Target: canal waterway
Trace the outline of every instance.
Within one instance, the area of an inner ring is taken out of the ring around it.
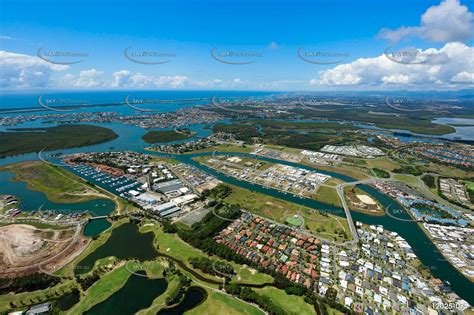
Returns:
[[[396,232],[406,240],[424,265],[428,267],[435,276],[443,280],[449,281],[453,290],[461,297],[467,300],[470,304],[474,304],[474,297],[470,292],[474,292],[474,285],[450,264],[442,256],[428,237],[415,222],[409,222],[410,217],[394,200],[370,186],[366,185],[357,186],[378,200],[386,208],[398,210],[396,216],[409,221],[404,221],[397,220],[389,216],[372,216],[353,211],[351,213],[354,220],[367,224],[382,225],[385,229]],[[55,151],[50,153],[98,152],[109,151],[120,151],[129,150],[142,153],[172,157],[184,163],[192,165],[210,174],[227,183],[275,197],[301,205],[332,213],[337,215],[344,216],[344,209],[314,200],[289,194],[260,185],[239,180],[216,171],[193,160],[192,157],[211,155],[212,152],[182,155],[165,155],[145,150],[148,145],[139,138],[146,132],[139,127],[117,124],[99,124],[102,126],[112,128],[120,137],[110,142],[82,148]],[[266,161],[304,168],[327,174],[345,181],[354,181],[356,180],[344,175],[290,162],[263,157],[251,155],[251,157]],[[30,194],[26,186],[10,189],[10,185],[14,186],[18,183],[10,183],[8,175],[0,174],[0,193],[7,193],[19,196],[26,196],[21,192],[27,190],[26,194]],[[29,160],[38,160],[37,154],[27,154],[25,155],[0,159],[0,165]],[[43,203],[45,197],[38,202],[33,200],[30,209],[35,209]],[[195,128],[199,136],[204,136],[205,128]],[[29,201],[36,199],[39,195],[30,195]],[[216,154],[231,154],[228,152],[216,152]],[[230,153],[234,154],[247,155],[240,153]]]

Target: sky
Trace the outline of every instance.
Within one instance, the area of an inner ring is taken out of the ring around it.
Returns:
[[[0,0],[0,90],[25,91],[39,89],[89,90],[94,89],[167,89],[311,91],[326,90],[460,90],[474,87],[474,1],[468,0],[383,0],[316,0],[310,1],[288,0],[156,1],[88,0],[52,1]]]

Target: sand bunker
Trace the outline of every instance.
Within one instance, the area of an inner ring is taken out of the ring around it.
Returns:
[[[372,198],[367,195],[364,195],[358,194],[356,195],[359,200],[364,203],[370,205],[376,205],[376,203]]]

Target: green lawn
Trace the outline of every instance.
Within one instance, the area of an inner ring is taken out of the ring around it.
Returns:
[[[288,314],[300,315],[301,314],[316,314],[313,306],[305,302],[303,297],[294,295],[289,295],[283,290],[278,289],[274,287],[266,287],[261,289],[255,289],[259,294],[264,295],[270,298],[273,302],[284,310]]]
[[[413,176],[414,175],[402,174],[394,174],[393,179],[403,182],[415,188],[419,187],[419,183],[417,177]]]
[[[241,301],[233,297],[212,290],[206,289],[208,293],[208,297],[202,304],[184,314],[191,315],[199,315],[203,314],[210,315],[219,315],[223,314],[228,315],[239,315],[243,314],[254,315],[263,315],[264,313],[259,309],[251,305]]]
[[[105,300],[125,285],[126,282],[131,275],[131,274],[124,265],[104,275],[86,291],[84,296],[80,299],[79,303],[75,305],[72,309],[68,311],[68,314],[82,314],[93,306]]]
[[[284,224],[286,217],[305,211],[308,209],[293,203],[266,195],[235,186],[229,185],[232,189],[232,193],[224,200],[231,204],[240,204],[242,208],[256,214],[276,221]],[[344,217],[330,216],[323,215],[317,211],[312,210],[303,215],[311,220],[305,219],[305,226],[307,226],[310,232],[316,235],[321,232],[320,236],[327,239],[345,240],[345,239],[338,234],[345,230],[350,238],[350,235],[347,221]],[[329,188],[330,190],[335,192],[335,189]]]
[[[325,186],[321,186],[316,193],[312,195],[312,199],[329,204],[340,207],[342,207],[342,204],[335,188],[333,188]]]
[[[394,162],[388,158],[386,157],[378,157],[380,158],[370,159],[366,159],[364,160],[369,168],[378,168],[387,171],[392,171],[400,166],[399,164]]]
[[[141,310],[136,314],[139,315],[155,315],[158,311],[164,307],[166,307],[165,301],[168,296],[174,296],[175,294],[179,289],[180,282],[178,281],[176,277],[172,277],[174,278],[167,278],[168,284],[166,291],[155,299],[150,307],[146,309]]]
[[[0,313],[8,312],[10,305],[10,301],[17,307],[25,307],[29,305],[38,304],[50,300],[54,297],[58,297],[62,295],[67,292],[69,292],[75,287],[75,283],[71,280],[67,280],[53,287],[42,290],[40,290],[15,294],[10,293],[8,294],[0,295]]]

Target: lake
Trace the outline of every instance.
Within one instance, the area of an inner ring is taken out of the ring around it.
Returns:
[[[112,256],[121,259],[136,259],[142,261],[153,259],[158,256],[157,252],[153,245],[154,234],[150,232],[145,234],[140,233],[136,225],[132,223],[124,223],[113,230],[111,235],[106,242],[78,263],[75,269],[77,274],[81,274],[89,272],[93,267],[96,261],[100,259]]]
[[[142,272],[143,275],[132,274],[123,287],[113,294],[106,300],[94,306],[89,310],[84,313],[89,315],[118,314],[124,315],[133,314],[140,310],[151,306],[153,300],[165,292],[167,288],[168,284],[166,280],[162,278],[156,279],[151,279],[145,276],[144,272]]]

